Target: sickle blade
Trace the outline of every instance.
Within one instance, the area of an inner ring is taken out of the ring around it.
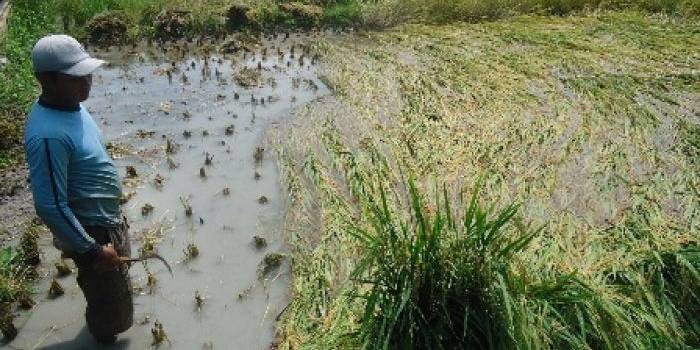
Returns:
[[[148,253],[136,258],[130,258],[122,257],[120,258],[122,262],[126,263],[139,262],[144,261],[150,259],[156,259],[161,261],[165,266],[171,275],[172,277],[173,275],[172,269],[170,265],[163,257],[156,253]]]

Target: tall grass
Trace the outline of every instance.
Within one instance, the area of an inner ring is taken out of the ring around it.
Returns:
[[[506,336],[508,329],[504,311],[509,291],[502,289],[509,284],[523,284],[509,280],[520,278],[511,267],[515,256],[538,232],[522,232],[512,238],[506,233],[518,206],[510,205],[496,213],[480,204],[477,197],[479,186],[474,189],[461,218],[453,211],[447,190],[439,197],[435,213],[428,212],[421,194],[413,181],[409,180],[409,198],[411,217],[403,221],[390,209],[384,188],[379,188],[377,201],[369,204],[370,230],[358,229],[353,233],[364,244],[364,251],[352,277],[362,284],[368,284],[371,288],[361,297],[366,301],[360,332],[364,349],[451,349],[462,348],[501,349],[512,346],[512,339]]]
[[[536,277],[522,251],[542,230],[526,230],[514,220],[518,207],[511,204],[499,210],[484,205],[478,196],[480,185],[476,186],[466,201],[461,195],[456,203],[451,203],[455,197],[444,188],[434,204],[426,203],[424,195],[409,178],[407,203],[411,215],[403,216],[401,208],[392,207],[383,186],[378,185],[376,198],[368,201],[368,222],[365,226],[357,225],[352,233],[361,243],[362,254],[351,277],[358,284],[357,291],[364,304],[358,336],[364,349],[638,349],[673,349],[698,345],[700,326],[700,249],[694,248],[656,254],[608,277],[597,286],[588,285],[574,274],[539,273]]]
[[[8,247],[0,249],[0,303],[12,303],[20,294],[27,293],[30,289],[30,267],[24,264],[22,255],[17,250]],[[4,315],[0,315],[0,319],[4,319]]]

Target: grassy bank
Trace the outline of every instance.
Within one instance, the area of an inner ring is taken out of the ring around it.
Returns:
[[[35,41],[39,39],[44,34],[53,30],[55,18],[52,13],[49,2],[37,0],[25,0],[13,2],[12,12],[8,19],[6,32],[0,35],[0,56],[7,59],[7,63],[0,67],[0,79],[3,83],[0,87],[0,169],[15,164],[21,156],[20,144],[24,121],[24,116],[30,103],[36,96],[37,89],[32,72],[29,53]]]
[[[329,67],[325,78],[338,97],[309,106],[291,128],[281,131],[279,149],[292,202],[288,220],[293,252],[294,298],[280,327],[281,349],[378,348],[451,348],[468,345],[479,348],[563,349],[675,349],[700,347],[700,321],[698,317],[700,210],[697,136],[700,131],[700,39],[698,22],[632,12],[567,17],[522,16],[488,23],[444,25],[408,25],[319,45]],[[481,208],[493,207],[493,216],[482,215],[482,227],[513,203],[521,204],[517,213],[497,231],[505,240],[480,245],[493,256],[480,264],[473,235],[480,230],[466,230],[476,219],[460,220],[469,216],[470,196],[476,190]],[[494,252],[526,233],[537,232],[504,262]],[[430,237],[437,231],[443,239],[426,249]],[[411,191],[405,178],[415,176],[417,191]],[[439,291],[429,287],[453,285],[463,287]],[[435,316],[440,320],[470,320],[435,324]],[[492,266],[485,272],[474,266]],[[422,252],[415,260],[409,252]]]

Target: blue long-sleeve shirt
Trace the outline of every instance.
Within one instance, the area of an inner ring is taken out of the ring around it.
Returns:
[[[112,160],[106,151],[100,130],[86,109],[81,106],[67,109],[49,105],[41,100],[34,104],[27,120],[25,132],[25,149],[30,172],[30,179],[36,212],[52,232],[59,248],[79,255],[88,260],[93,260],[101,252],[101,248],[85,231],[83,226],[102,226],[109,227],[117,225],[120,220],[119,200],[121,193],[121,186],[119,176]]]

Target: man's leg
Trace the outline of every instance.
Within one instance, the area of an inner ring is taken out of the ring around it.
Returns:
[[[98,272],[91,266],[77,264],[79,269],[77,281],[87,301],[86,318],[89,331],[98,341],[105,343],[115,342],[117,334],[125,331],[130,328],[133,323],[133,313],[132,290],[131,282],[128,273],[128,265],[123,265],[118,270],[107,272]],[[103,232],[92,232],[87,228],[89,234],[95,238],[98,243],[103,244],[112,243],[119,256],[130,256],[130,249],[128,227],[125,223],[120,228],[107,230]]]

